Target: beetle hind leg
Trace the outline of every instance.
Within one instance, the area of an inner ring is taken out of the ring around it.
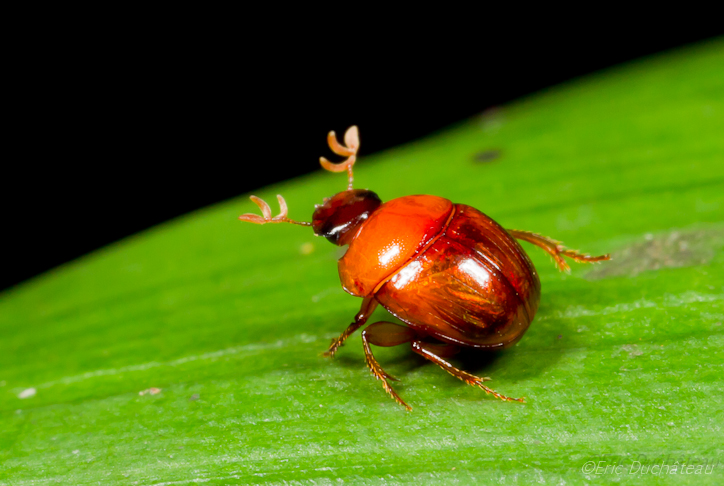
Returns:
[[[611,259],[609,254],[597,256],[592,256],[578,252],[580,251],[565,248],[560,242],[538,234],[526,231],[516,230],[507,230],[510,235],[519,240],[526,241],[539,247],[551,255],[560,271],[571,271],[563,256],[570,258],[575,261],[582,263],[592,263]]]
[[[411,346],[413,351],[436,364],[453,376],[472,386],[476,386],[488,393],[504,401],[513,401],[524,402],[524,398],[516,398],[508,397],[499,393],[484,385],[483,382],[492,380],[487,377],[478,377],[455,367],[440,356],[441,352],[442,346],[426,343],[419,341],[412,341]],[[456,350],[452,347],[448,345],[447,348],[453,348],[448,354],[452,355]]]

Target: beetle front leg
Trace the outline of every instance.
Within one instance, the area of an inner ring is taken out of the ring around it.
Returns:
[[[560,271],[568,271],[571,269],[563,258],[565,256],[582,263],[590,263],[602,261],[611,259],[609,254],[598,256],[590,256],[571,249],[566,249],[560,242],[538,234],[526,231],[516,230],[507,230],[510,235],[517,239],[529,242],[541,248],[553,257]]]
[[[524,398],[512,398],[501,394],[482,384],[485,381],[490,381],[489,377],[478,377],[455,367],[444,359],[439,355],[445,353],[451,355],[455,352],[454,347],[450,350],[450,345],[446,345],[442,346],[414,340],[411,344],[412,350],[416,353],[433,362],[455,377],[470,385],[479,387],[487,393],[492,395],[504,401],[513,401],[524,402]]]
[[[322,354],[326,357],[333,357],[338,349],[338,348],[342,346],[348,337],[353,334],[356,330],[365,325],[369,317],[377,307],[378,303],[373,297],[368,297],[363,300],[360,311],[356,314],[355,319],[339,337],[333,340],[327,351]]]

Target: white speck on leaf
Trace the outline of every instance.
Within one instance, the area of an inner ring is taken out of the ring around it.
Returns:
[[[18,398],[21,399],[25,399],[30,398],[36,395],[37,391],[35,388],[29,388],[22,391],[18,394]]]

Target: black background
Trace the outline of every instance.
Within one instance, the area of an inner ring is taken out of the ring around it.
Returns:
[[[9,74],[14,87],[9,96],[14,108],[5,111],[10,123],[2,172],[2,269],[1,290],[104,245],[184,213],[284,179],[319,170],[318,157],[328,153],[324,136],[331,129],[341,132],[352,123],[363,127],[362,156],[409,141],[491,108],[564,81],[638,58],[712,37],[722,32],[698,27],[689,29],[664,27],[630,34],[583,28],[575,32],[540,32],[531,36],[472,33],[443,42],[433,37],[399,37],[393,42],[363,42],[347,45],[337,37],[317,44],[291,39],[276,47],[254,37],[233,41],[222,33],[204,32],[204,36],[170,36],[129,43],[128,36],[95,44],[86,36],[43,45]]]

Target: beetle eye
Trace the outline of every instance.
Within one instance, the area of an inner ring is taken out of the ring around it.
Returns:
[[[326,198],[323,205],[316,207],[312,224],[315,234],[326,237],[332,243],[341,246],[349,243],[349,239],[355,234],[356,230],[369,216],[375,210],[382,204],[381,200],[373,191],[357,189],[341,192],[330,198]]]

